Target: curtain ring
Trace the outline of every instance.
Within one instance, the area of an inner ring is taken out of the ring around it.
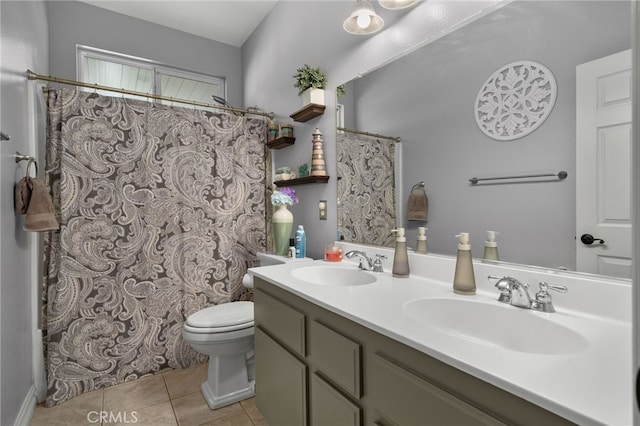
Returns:
[[[30,175],[30,170],[32,163],[35,167],[35,169],[36,175],[33,177],[37,177],[38,171],[37,163],[35,159],[32,157],[30,157],[27,164],[26,171],[26,176],[29,177]]]

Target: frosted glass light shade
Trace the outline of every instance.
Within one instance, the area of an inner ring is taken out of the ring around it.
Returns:
[[[349,17],[343,22],[343,28],[348,32],[352,34],[363,35],[372,34],[380,30],[384,25],[384,21],[375,11],[369,0],[357,0]]]
[[[397,10],[404,9],[410,7],[420,0],[379,0],[379,3],[383,8],[391,10]]]

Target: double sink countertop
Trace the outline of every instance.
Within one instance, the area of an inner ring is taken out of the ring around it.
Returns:
[[[500,263],[474,261],[477,295],[464,296],[453,293],[452,284],[455,259],[446,256],[409,254],[412,274],[409,278],[394,278],[390,272],[393,255],[383,248],[365,247],[370,257],[375,252],[388,255],[382,273],[358,270],[358,262],[326,262],[322,260],[253,268],[248,272],[306,300],[402,343],[579,424],[628,425],[632,423],[632,403],[633,375],[632,366],[631,287],[629,282],[560,271],[547,271]],[[552,293],[556,313],[544,313],[512,306],[497,301],[499,293],[488,278],[489,274],[514,277],[530,284],[529,294],[535,295],[538,280],[569,287],[567,294]],[[355,277],[359,286],[340,281],[341,277]],[[317,278],[334,274],[336,279]],[[345,244],[345,249],[361,248]],[[374,276],[359,279],[359,274]]]

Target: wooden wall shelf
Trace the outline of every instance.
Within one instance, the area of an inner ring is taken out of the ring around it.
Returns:
[[[305,122],[311,119],[321,115],[324,113],[326,107],[324,105],[314,104],[309,104],[289,116],[294,119],[293,120],[297,122]]]
[[[293,145],[295,141],[295,137],[280,137],[272,141],[266,143],[267,147],[271,149],[280,149],[287,146]]]
[[[305,177],[288,180],[278,181],[274,182],[274,184],[279,187],[292,186],[304,184],[321,183],[327,183],[330,177],[328,176],[309,176]]]

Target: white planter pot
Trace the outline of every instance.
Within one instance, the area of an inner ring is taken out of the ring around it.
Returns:
[[[309,88],[302,93],[301,96],[303,102],[303,106],[310,104],[325,105],[325,92],[323,89]]]

